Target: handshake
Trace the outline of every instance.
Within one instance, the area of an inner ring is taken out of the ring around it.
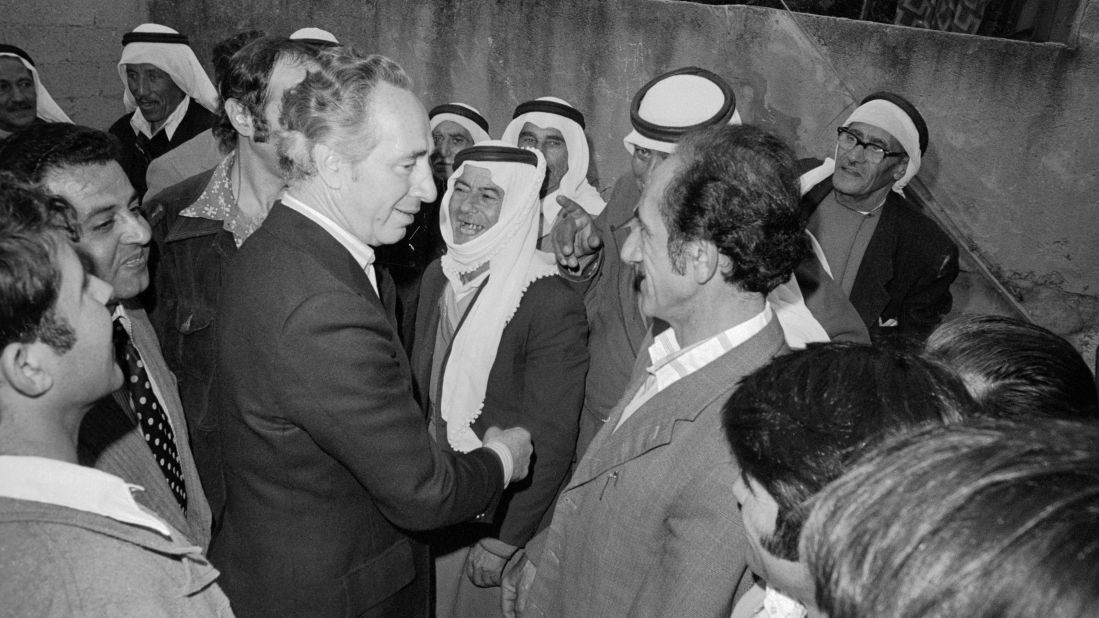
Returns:
[[[510,483],[521,481],[528,476],[531,457],[533,450],[530,432],[520,426],[502,430],[497,427],[490,427],[485,431],[483,442],[485,446],[494,443],[506,448],[512,457],[512,473]]]

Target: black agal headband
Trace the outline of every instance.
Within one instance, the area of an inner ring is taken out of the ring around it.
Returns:
[[[553,114],[564,117],[577,123],[582,129],[585,128],[585,122],[583,114],[578,110],[570,106],[553,101],[545,100],[531,100],[523,103],[517,106],[513,114],[513,119],[527,113],[539,112]]]
[[[455,157],[453,166],[456,171],[464,162],[510,162],[528,164],[537,168],[538,159],[533,151],[509,146],[493,145],[474,145],[459,152]]]

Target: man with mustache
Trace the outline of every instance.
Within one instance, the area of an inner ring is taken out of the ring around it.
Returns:
[[[0,140],[37,122],[72,122],[69,118],[53,99],[42,84],[33,61],[27,52],[15,46],[0,44]]]
[[[789,348],[767,294],[789,278],[808,253],[799,212],[796,162],[790,148],[775,136],[753,126],[720,125],[689,133],[677,143],[677,149],[648,179],[621,251],[621,259],[636,270],[640,312],[653,323],[643,342],[629,385],[575,468],[558,497],[550,526],[528,543],[525,556],[513,560],[502,583],[505,614],[528,616],[729,616],[736,593],[748,584],[745,537],[732,490],[740,472],[721,433],[721,406],[743,378]]]
[[[187,37],[168,27],[152,23],[140,25],[122,38],[123,49],[118,69],[124,89],[124,102],[127,112],[108,129],[122,144],[122,164],[128,178],[140,197],[146,193],[146,172],[150,162],[205,132],[216,120],[217,92],[191,48]]]
[[[113,314],[115,343],[126,378],[122,387],[98,401],[82,420],[79,437],[80,463],[108,472],[145,489],[135,494],[135,499],[205,550],[210,540],[211,514],[191,453],[186,422],[179,399],[176,380],[164,361],[155,332],[138,298],[149,285],[150,228],[142,213],[140,199],[119,164],[117,143],[106,133],[86,127],[64,123],[35,125],[7,139],[0,148],[0,169],[12,171],[39,185],[45,192],[65,198],[75,208],[80,239],[73,247],[92,273],[114,288],[107,303]]]
[[[953,305],[949,288],[959,273],[957,245],[901,191],[918,172],[928,144],[928,128],[920,112],[903,97],[886,91],[867,96],[839,129],[834,156],[802,177],[803,192],[802,209],[808,219],[808,228],[819,241],[831,272],[863,319],[874,341],[924,340]]]
[[[69,242],[77,239],[72,208],[61,200],[14,181],[9,173],[0,173],[0,545],[5,551],[0,566],[0,592],[5,616],[85,615],[142,615],[231,616],[229,602],[214,580],[218,575],[191,541],[135,501],[134,486],[119,476],[79,465],[78,427],[96,401],[121,385],[124,379],[113,352],[109,302],[112,286],[87,271]]]

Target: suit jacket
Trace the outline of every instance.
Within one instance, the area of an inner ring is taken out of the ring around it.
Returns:
[[[950,310],[952,305],[950,286],[959,274],[958,248],[938,226],[898,193],[889,192],[881,212],[881,218],[869,242],[852,287],[850,298],[875,342],[922,342]],[[834,187],[829,177],[810,189],[802,198],[802,213],[806,220]]]
[[[190,99],[186,113],[170,139],[164,131],[159,131],[150,140],[136,133],[130,123],[132,116],[140,110],[125,114],[112,124],[108,131],[118,139],[121,147],[120,162],[132,185],[139,196],[145,195],[147,189],[146,178],[147,170],[151,161],[182,145],[212,127],[216,121],[216,116],[202,106],[194,99]]]
[[[413,396],[408,363],[396,333],[393,314],[394,287],[383,270],[378,273],[383,302],[352,255],[319,225],[277,202],[266,220],[231,261],[225,278],[219,322],[215,392],[221,431],[227,493],[224,512],[209,555],[222,574],[221,584],[239,616],[426,616],[430,607],[430,562],[425,547],[413,541],[405,530],[424,530],[456,523],[494,508],[504,485],[499,457],[484,448],[460,457],[440,451],[428,434],[425,420]]]
[[[152,265],[154,299],[150,304],[149,316],[156,331],[166,362],[179,381],[179,392],[189,428],[194,458],[215,518],[219,517],[224,501],[224,485],[217,432],[217,415],[212,412],[212,391],[216,354],[215,323],[224,275],[229,262],[238,252],[232,233],[225,230],[222,222],[203,218],[180,216],[180,212],[194,203],[210,183],[214,169],[194,176],[164,191],[144,205],[151,226],[157,255]]]
[[[524,616],[559,617],[594,616],[655,616],[728,617],[739,586],[746,588],[750,580],[745,557],[749,551],[732,486],[739,473],[722,429],[721,408],[740,380],[786,349],[778,320],[772,319],[765,329],[722,357],[666,388],[645,403],[614,432],[623,409],[643,383],[649,361],[647,352],[639,357],[632,384],[582,458],[557,501],[550,526],[527,546],[537,571]]]
[[[211,534],[211,512],[191,451],[187,423],[178,394],[176,379],[166,365],[154,332],[144,310],[126,308],[132,329],[132,338],[146,368],[160,390],[162,406],[171,421],[188,496],[187,513],[183,513],[138,426],[128,393],[124,388],[98,401],[83,419],[78,436],[79,463],[116,475],[131,483],[142,486],[144,490],[135,494],[136,499],[205,550],[209,546]]]
[[[634,176],[626,175],[616,183],[607,206],[595,221],[596,229],[604,244],[599,271],[589,280],[579,284],[584,291],[590,329],[591,368],[587,379],[585,401],[577,447],[577,458],[581,455],[592,438],[602,425],[627,386],[634,362],[641,351],[648,325],[639,312],[633,268],[620,259],[621,249],[630,233],[629,222],[641,195]],[[807,307],[833,341],[869,342],[869,337],[857,314],[841,288],[823,270],[815,257],[810,256],[796,268],[795,275]]]
[[[524,546],[538,529],[569,469],[575,445],[578,419],[583,400],[584,380],[588,368],[587,327],[582,300],[566,282],[558,277],[536,279],[527,289],[515,313],[503,330],[496,357],[489,374],[483,410],[471,427],[480,438],[490,426],[508,427],[521,426],[529,430],[537,448],[537,459],[529,477],[506,491],[491,528],[482,527],[476,536],[490,536],[516,546]],[[439,301],[448,282],[436,260],[425,270],[416,317],[416,335],[411,361],[418,392],[426,414],[430,409],[430,393],[437,378],[432,375],[432,363],[440,318]],[[436,418],[439,445],[450,451],[442,418]],[[459,329],[469,326],[462,320]]]

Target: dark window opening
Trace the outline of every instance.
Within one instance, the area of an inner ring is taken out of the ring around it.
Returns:
[[[686,0],[709,5],[749,5],[822,15],[929,29],[1035,42],[1069,42],[1080,0],[744,0],[740,1],[720,0]]]

